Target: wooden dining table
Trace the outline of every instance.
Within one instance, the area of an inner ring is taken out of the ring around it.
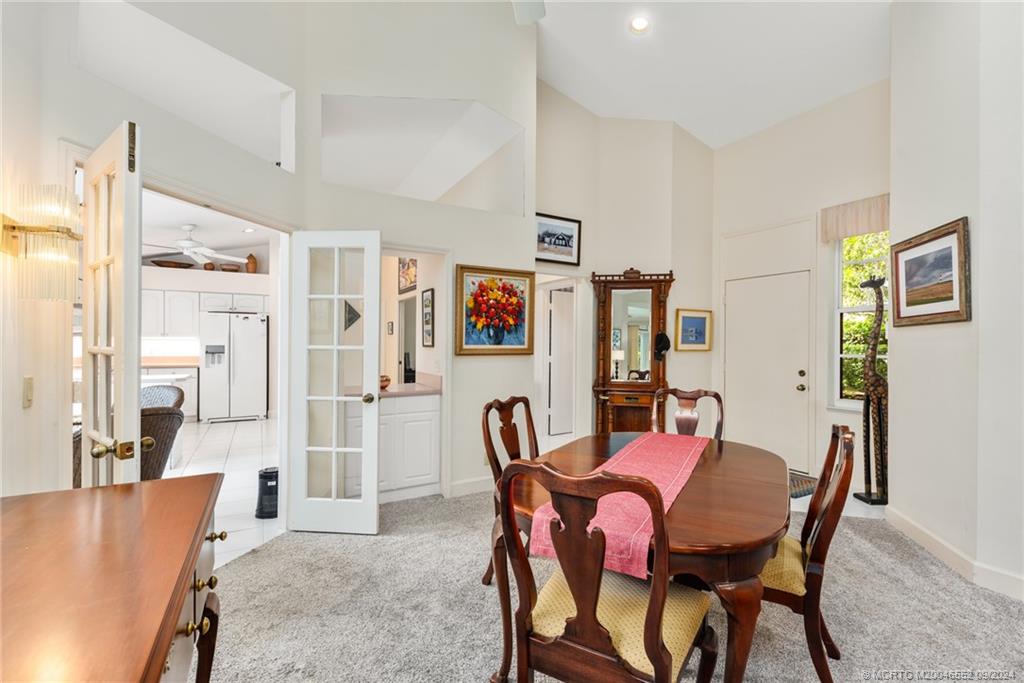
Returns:
[[[785,460],[773,453],[748,444],[713,439],[708,442],[693,473],[666,514],[670,574],[715,592],[729,617],[724,680],[731,683],[743,680],[761,603],[763,588],[759,575],[767,561],[774,556],[778,542],[787,532],[790,517],[789,480]],[[583,437],[539,457],[565,473],[579,476],[588,474],[642,433],[623,432]],[[546,490],[530,478],[518,478],[513,485],[513,503],[518,517],[531,519],[537,509],[551,500]],[[503,680],[508,671],[512,652],[507,641],[500,670],[491,680]],[[501,600],[505,627],[512,628],[507,580]]]

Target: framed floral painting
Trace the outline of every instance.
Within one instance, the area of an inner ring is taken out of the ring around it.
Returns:
[[[456,355],[505,355],[520,354],[529,355],[533,353],[534,302],[533,297],[535,276],[533,272],[461,265],[456,267]]]

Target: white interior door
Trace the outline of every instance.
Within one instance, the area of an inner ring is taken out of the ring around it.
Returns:
[[[784,458],[791,469],[808,472],[810,465],[811,388],[809,370],[810,293],[808,271],[726,281],[725,305],[725,390],[723,398],[726,406],[725,438],[768,449]]]
[[[288,527],[294,530],[375,534],[378,530],[379,320],[380,312],[380,234],[374,231],[298,231],[291,235],[291,303],[289,397],[289,447],[287,455]]]
[[[83,259],[82,486],[90,486],[139,481],[139,463],[140,411],[139,404],[140,289],[141,171],[139,164],[140,132],[137,124],[125,122],[89,156],[85,165]]]
[[[546,353],[547,359],[548,437],[574,433],[574,397],[575,393],[574,380],[575,349],[574,330],[575,326],[574,307],[575,294],[572,290],[560,289],[547,292],[549,297]]]

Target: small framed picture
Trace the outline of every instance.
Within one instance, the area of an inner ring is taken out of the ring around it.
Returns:
[[[611,346],[612,350],[622,350],[622,328],[612,328],[611,333]]]
[[[422,346],[428,348],[434,347],[434,288],[424,290],[421,294],[422,336]]]
[[[676,309],[675,344],[675,351],[711,351],[712,337],[712,311],[703,309]]]
[[[963,217],[891,246],[892,270],[893,326],[904,326],[971,320],[968,219]]]
[[[538,213],[536,217],[537,223],[537,245],[536,260],[579,266],[580,262],[581,221],[573,219]]]
[[[401,294],[416,290],[417,286],[417,259],[413,258],[409,258],[399,257],[398,280],[398,293]]]

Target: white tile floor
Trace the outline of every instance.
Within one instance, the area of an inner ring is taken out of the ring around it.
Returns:
[[[255,517],[258,486],[258,471],[263,468],[279,466],[279,452],[277,444],[277,420],[226,422],[213,424],[190,422],[183,425],[176,438],[175,449],[181,453],[172,455],[172,461],[178,460],[178,468],[165,470],[164,477],[187,476],[205,473],[222,472],[225,476],[215,509],[215,524],[217,531],[228,531],[228,540],[219,543],[216,552],[216,566],[220,566],[264,543],[284,531],[282,518],[262,520]]]

